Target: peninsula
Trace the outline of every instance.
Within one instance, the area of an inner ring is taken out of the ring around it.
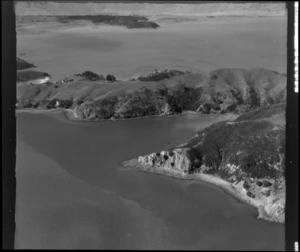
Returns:
[[[257,207],[258,211],[258,218],[270,221],[284,223],[285,217],[285,141],[285,103],[280,103],[260,108],[248,113],[243,114],[233,121],[227,121],[214,124],[199,132],[186,144],[123,162],[123,165],[178,178],[185,179],[200,179],[219,186],[242,201]]]

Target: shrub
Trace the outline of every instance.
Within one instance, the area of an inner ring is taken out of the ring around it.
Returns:
[[[201,161],[199,161],[198,159],[194,161],[193,164],[193,166],[196,170],[196,168],[200,168],[201,164],[202,164]]]
[[[106,80],[109,81],[113,82],[116,81],[116,77],[113,75],[109,74],[106,76]]]
[[[113,96],[112,96],[105,99],[99,101],[95,101],[94,104],[94,105],[96,109],[97,117],[100,118],[108,119],[112,117],[114,115],[115,111],[115,104],[117,103],[118,99],[117,97]]]
[[[187,156],[191,162],[194,162],[196,160],[200,160],[201,162],[202,158],[201,151],[199,147],[198,148],[196,147],[192,148],[190,148],[187,152]]]
[[[173,162],[171,162],[171,166],[174,166],[176,164]]]
[[[231,105],[227,107],[227,110],[228,112],[232,112],[237,108],[237,104],[234,103],[232,104]]]
[[[262,182],[260,181],[256,181],[256,185],[261,186],[262,186]]]
[[[163,156],[165,160],[168,160],[169,156],[168,158],[168,155],[164,154],[166,155]]]
[[[266,180],[263,180],[262,182],[262,186],[265,187],[269,187],[273,184],[272,183]]]
[[[274,177],[276,177],[277,176],[279,172],[274,169],[268,168],[264,169],[263,167],[262,169],[262,165],[253,163],[254,164],[248,163],[246,167],[245,166],[241,166],[242,170],[243,171],[250,176],[256,178]]]
[[[252,197],[252,193],[248,191],[247,191],[246,195],[249,197]]]
[[[266,190],[268,191],[264,191],[261,193],[267,197],[271,196],[270,195],[270,190]]]
[[[174,152],[173,151],[169,151],[169,155],[171,158],[174,154]]]
[[[156,156],[160,156],[161,155],[158,151],[156,154]]]
[[[248,189],[250,188],[250,185],[248,181],[244,181],[243,186],[243,188]]]

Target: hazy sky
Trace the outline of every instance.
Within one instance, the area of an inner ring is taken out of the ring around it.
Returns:
[[[132,14],[147,15],[193,15],[199,16],[212,15],[239,15],[262,16],[281,16],[286,14],[285,6],[285,2],[277,3],[229,3],[214,3],[214,2],[202,4],[182,2],[173,3],[169,4],[144,2],[136,1],[140,3],[128,3],[124,2],[114,3],[104,3],[86,2],[82,3],[78,2],[74,3],[68,2],[53,2],[49,1],[44,5],[32,2],[29,6],[27,2],[19,2],[16,6],[16,15],[84,15],[113,14],[128,15]]]

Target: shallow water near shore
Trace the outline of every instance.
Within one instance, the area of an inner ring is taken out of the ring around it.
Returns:
[[[169,118],[167,117],[124,121],[82,122],[67,121],[61,112],[33,113],[21,112],[17,114],[17,172],[16,248],[79,248],[112,249],[212,249],[284,250],[284,225],[255,219],[258,213],[255,208],[242,203],[216,186],[201,181],[197,182],[180,180],[131,169],[123,169],[119,166],[120,162],[145,154],[161,150],[175,143],[180,143],[195,133],[195,123],[201,129],[216,121],[224,119],[221,115],[193,115]]]

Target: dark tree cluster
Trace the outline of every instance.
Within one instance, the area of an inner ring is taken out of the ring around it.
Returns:
[[[246,192],[248,193],[246,193],[248,197],[255,198],[255,195],[252,193],[248,191]]]
[[[100,75],[95,73],[91,71],[85,71],[80,74],[76,74],[75,76],[80,76],[92,81],[103,80],[105,80],[104,76],[101,73]]]
[[[165,70],[161,72],[155,71],[154,72],[147,75],[138,77],[138,80],[143,81],[159,81],[164,79],[168,79],[174,76],[176,76],[184,74],[184,72],[183,71],[173,70]]]
[[[116,81],[116,77],[114,75],[108,74],[106,77],[107,82],[108,81],[115,82]]]

